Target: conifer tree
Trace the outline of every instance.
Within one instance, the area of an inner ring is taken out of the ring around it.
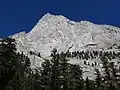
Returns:
[[[0,61],[2,66],[4,67],[2,71],[0,71],[0,89],[5,90],[21,90],[23,89],[25,85],[25,81],[26,75],[28,73],[25,71],[31,68],[27,68],[30,66],[30,62],[28,58],[28,56],[27,58],[24,54],[23,56],[23,53],[19,54],[21,53],[16,53],[16,51],[15,40],[10,38],[4,38],[6,39],[2,39],[0,45]],[[28,63],[29,61],[29,65]]]
[[[51,86],[50,89],[51,90],[59,90],[60,86],[59,79],[60,74],[59,76],[59,54],[57,54],[57,49],[53,49],[52,54],[53,56],[51,62],[52,62],[51,71],[51,82],[52,82],[50,86]]]
[[[68,59],[65,57],[67,57],[65,53],[64,55],[63,51],[60,55],[60,59],[59,57],[60,61],[59,60],[60,67],[59,65],[60,69],[60,75],[61,85],[63,89],[63,90],[67,90],[68,88],[68,78],[69,70],[69,66]]]
[[[72,90],[82,90],[84,86],[84,81],[82,77],[82,71],[80,67],[81,66],[76,65],[72,65],[71,63],[70,67],[70,71],[69,78],[70,82],[69,80],[69,89]]]
[[[102,77],[98,69],[95,69],[96,73],[95,72],[96,78],[95,80],[96,90],[103,90],[101,89]]]
[[[84,64],[87,65],[86,61],[84,61]]]
[[[51,75],[52,71],[51,70],[51,65],[50,61],[46,59],[42,64],[41,67],[42,65],[40,72],[40,81],[39,82],[41,89],[46,90],[50,90],[51,85],[50,87],[51,83],[52,85]]]
[[[5,38],[0,41],[1,42],[0,45],[0,60],[2,68],[2,70],[0,72],[1,76],[0,74],[1,78],[0,76],[0,88],[3,90],[4,90],[9,81],[13,78],[13,76],[15,73],[17,65],[16,55],[15,50],[16,52],[15,41],[16,40],[9,38]]]
[[[95,90],[94,83],[94,81],[90,80],[89,80],[88,76],[85,81],[85,90]]]
[[[38,57],[41,57],[40,53],[38,53]]]
[[[115,88],[120,88],[119,86],[119,82],[120,78],[118,77],[120,77],[119,72],[117,68],[114,64],[114,62],[112,62],[110,63],[111,73],[111,77],[112,81],[111,86]]]

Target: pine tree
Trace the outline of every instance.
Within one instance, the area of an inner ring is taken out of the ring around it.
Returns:
[[[52,54],[53,56],[51,62],[52,62],[51,73],[51,82],[52,82],[50,86],[51,86],[50,89],[51,90],[59,90],[60,86],[59,79],[60,74],[59,76],[59,54],[57,54],[57,49],[53,49]]]
[[[31,89],[29,90],[48,90],[46,89],[45,88],[45,87],[40,87],[43,85],[44,86],[45,84],[44,85],[42,84],[41,83],[40,79],[41,80],[39,69],[35,69],[33,76],[32,82],[31,83],[31,87],[30,85]]]
[[[102,77],[98,69],[95,69],[96,73],[95,72],[96,78],[95,80],[96,90],[103,90],[101,89]]]
[[[69,89],[72,90],[82,90],[84,86],[84,81],[82,77],[82,71],[80,67],[81,66],[76,65],[72,65],[71,63],[70,68],[69,81]]]
[[[86,89],[84,90],[95,90],[94,81],[90,80],[89,79],[87,76],[85,83],[85,87]]]
[[[34,52],[30,51],[30,55],[33,55],[33,53]]]
[[[120,75],[117,73],[119,73],[117,68],[114,64],[114,62],[112,62],[110,63],[111,73],[111,77],[112,81],[111,86],[115,88],[120,88],[119,86],[119,82],[120,78],[119,80]]]
[[[60,81],[62,82],[60,82],[63,90],[68,90],[68,81],[69,69],[69,65],[68,61],[69,61],[67,58],[66,54],[63,53],[63,51],[60,55],[60,59],[59,63],[60,67],[59,65],[60,71]]]
[[[106,56],[104,58],[104,56],[100,59],[102,59],[104,71],[104,80],[102,80],[106,83],[104,84],[105,88],[109,90],[110,86],[111,82],[112,84],[111,72],[108,60]]]
[[[24,79],[24,75],[23,77],[20,72],[16,72],[13,78],[12,77],[12,81],[11,79],[7,86],[7,90],[23,90],[23,89],[25,85],[24,81],[25,83]]]
[[[52,72],[51,69],[51,65],[50,61],[46,59],[42,64],[41,67],[42,65],[40,72],[40,78],[39,82],[41,89],[46,90],[50,90],[51,85],[50,87],[51,83],[52,84],[51,76]]]
[[[0,71],[1,76],[0,79],[0,88],[3,90],[4,90],[9,81],[14,77],[12,76],[16,73],[15,72],[17,66],[16,53],[15,54],[16,49],[15,44],[15,40],[10,38],[5,38],[0,41],[1,42],[0,45],[0,59],[1,65],[3,69],[3,70]]]
[[[23,90],[24,87],[25,89],[25,85],[26,81],[25,81],[28,69],[31,69],[27,67],[31,66],[30,65],[30,62],[28,58],[29,57],[26,57],[23,53],[19,54],[21,53],[16,53],[16,51],[15,40],[10,38],[6,38],[2,40],[1,39],[0,50],[0,59],[1,65],[5,68],[1,71],[0,72],[0,88],[3,90]],[[29,61],[29,65],[28,63]]]
[[[84,64],[87,65],[86,61],[84,61]]]
[[[40,53],[38,53],[38,57],[41,57]]]
[[[18,55],[17,56],[16,60],[19,61],[17,63],[17,67],[14,75],[13,78],[12,78],[7,86],[7,90],[22,90],[27,87],[27,82],[28,84],[27,80],[27,76],[30,70],[31,70],[29,66],[30,66],[30,62],[28,57],[27,57],[22,53]]]
[[[94,66],[94,64],[92,63],[93,68]]]

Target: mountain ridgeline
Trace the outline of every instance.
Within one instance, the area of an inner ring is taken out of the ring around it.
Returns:
[[[30,58],[31,66],[31,68],[35,69],[40,67],[43,61],[43,59],[48,58],[46,59],[51,59],[50,55],[54,47],[55,48],[58,50],[58,53],[65,52],[69,51],[70,53],[79,51],[78,52],[81,54],[78,56],[73,58],[73,57],[68,59],[70,59],[69,63],[74,64],[79,64],[82,68],[84,72],[83,75],[84,79],[87,77],[91,78],[89,79],[94,79],[95,77],[94,73],[96,68],[101,70],[101,74],[102,72],[103,74],[102,63],[99,56],[101,56],[101,52],[104,52],[109,54],[110,53],[109,57],[113,57],[114,56],[110,56],[112,52],[119,53],[120,45],[120,28],[108,25],[98,25],[88,21],[84,21],[78,22],[72,21],[68,19],[63,16],[59,15],[52,15],[48,13],[49,14],[45,14],[38,22],[35,26],[29,33],[21,32],[11,36],[12,38],[16,40],[16,47],[18,52],[22,52]],[[111,60],[112,62],[119,63],[119,59],[116,58]],[[97,51],[97,55],[94,56],[94,55]],[[93,67],[93,64],[95,64],[97,65]],[[85,65],[84,66],[85,61],[87,64]],[[81,53],[81,52],[83,52],[82,56]],[[87,58],[84,57],[87,56]],[[86,58],[87,60],[87,61],[85,60]],[[31,53],[32,51],[32,55]],[[38,55],[39,53],[39,57]]]
[[[88,21],[75,22],[68,19],[63,16],[59,15],[52,15],[48,13],[43,16],[29,33],[21,32],[10,36],[9,38],[1,39],[0,48],[0,59],[1,57],[0,66],[0,82],[4,81],[4,83],[0,83],[0,87],[3,90],[119,90],[120,88],[120,28],[108,25],[98,25]]]

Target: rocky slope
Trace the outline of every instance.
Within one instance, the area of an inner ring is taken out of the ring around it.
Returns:
[[[49,56],[53,48],[57,48],[58,52],[62,52],[60,51],[66,52],[69,48],[71,52],[77,50],[79,51],[84,50],[118,50],[114,48],[118,48],[116,47],[120,46],[120,28],[108,25],[98,25],[88,21],[84,21],[78,22],[72,21],[68,19],[63,16],[59,15],[52,15],[48,13],[43,16],[35,26],[29,33],[21,32],[14,35],[12,37],[16,39],[17,44],[17,48],[19,52],[23,52],[27,55],[28,55],[31,60],[32,65],[30,66],[33,68],[39,67],[43,59],[35,55],[30,55],[30,51],[32,51],[36,53],[37,55],[40,51],[41,56],[45,58],[49,58]],[[75,64],[76,63],[81,64],[79,65],[83,66],[82,64],[76,61],[76,58],[74,61],[70,61],[70,62]],[[89,68],[88,66],[87,68]],[[91,67],[90,69],[92,69]],[[90,75],[92,75],[91,73]]]

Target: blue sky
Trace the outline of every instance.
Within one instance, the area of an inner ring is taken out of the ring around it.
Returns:
[[[72,20],[78,21],[85,20],[91,21],[98,24],[107,24],[114,25],[119,27],[120,25],[120,0],[0,0],[0,37],[4,37],[21,31],[30,31],[37,22],[45,13],[58,14],[63,15],[68,18]]]

